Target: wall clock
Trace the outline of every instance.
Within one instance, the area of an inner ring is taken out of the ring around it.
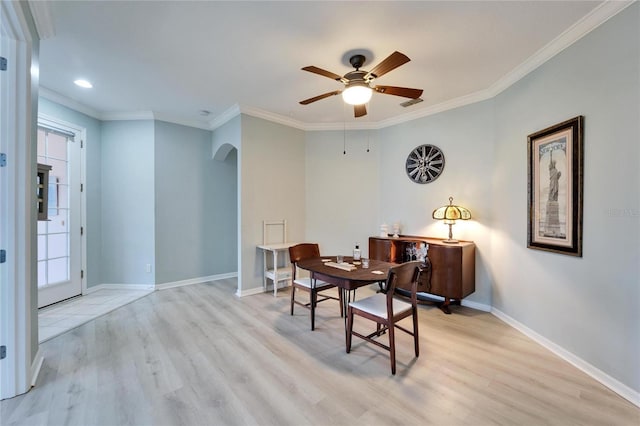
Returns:
[[[424,144],[411,151],[406,160],[406,172],[409,178],[414,182],[424,184],[432,182],[440,176],[444,168],[445,162],[444,152],[434,145]]]

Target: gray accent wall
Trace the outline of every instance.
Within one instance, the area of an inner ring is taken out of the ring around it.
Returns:
[[[102,124],[99,120],[41,97],[38,99],[39,112],[82,127],[86,128],[86,140],[84,146],[86,158],[85,167],[86,226],[87,258],[86,282],[88,288],[101,284],[101,255],[102,211],[101,204],[102,184],[101,173],[102,169],[101,156],[101,150]]]
[[[237,271],[237,156],[235,151],[230,153],[224,161],[214,161],[211,154],[211,131],[203,130],[160,121],[155,121],[155,259],[157,284],[179,281]]]
[[[368,252],[368,237],[378,233],[379,221],[378,209],[380,197],[385,195],[379,192],[379,184],[380,176],[383,171],[380,167],[381,152],[375,131],[321,131],[307,132],[305,141],[306,145],[306,181],[305,196],[307,208],[306,221],[306,241],[319,243],[321,254],[335,254],[352,255],[355,243],[359,243],[364,257]]]
[[[636,391],[640,391],[640,271],[640,184],[640,4],[634,4],[586,36],[495,98],[496,127],[493,175],[492,273],[494,278],[493,306],[536,332]],[[583,257],[579,258],[528,249],[527,243],[527,167],[527,135],[578,115],[584,115],[584,220]]]
[[[305,157],[304,131],[250,116],[241,114],[241,131],[240,166],[241,170],[240,189],[241,250],[239,271],[241,278],[239,285],[240,294],[260,288],[262,284],[263,257],[256,247],[262,243],[262,220],[287,219],[289,241],[303,241],[305,234]]]
[[[155,215],[154,150],[154,123],[151,119],[138,121],[112,121],[104,122],[102,128],[102,251],[102,283],[107,284],[155,284]],[[146,272],[146,264],[152,265],[151,273]]]
[[[494,164],[493,141],[493,102],[489,100],[379,130],[380,150],[380,187],[379,222],[391,225],[395,222],[399,223],[403,234],[428,236],[438,238],[448,238],[448,227],[431,216],[436,208],[449,204],[449,197],[453,197],[453,202],[470,210],[473,219],[467,221],[458,221],[453,227],[453,235],[455,239],[475,241],[476,247],[476,291],[465,300],[478,303],[487,307],[491,306],[491,280],[488,270],[492,257],[490,232],[492,220],[492,200],[491,177]],[[441,175],[433,182],[426,184],[417,184],[408,178],[405,165],[407,157],[413,149],[424,144],[435,145],[443,151],[445,158],[445,166]]]
[[[491,304],[491,279],[488,272],[491,253],[490,225],[492,216],[491,189],[491,178],[493,163],[493,101],[486,101],[378,130],[308,132],[306,139],[306,165],[307,239],[320,243],[323,253],[350,255],[356,242],[360,243],[364,255],[368,255],[368,238],[379,234],[381,224],[388,224],[390,232],[394,223],[400,224],[402,234],[447,238],[449,228],[431,217],[433,210],[448,203],[449,196],[454,196],[454,202],[471,209],[473,220],[454,225],[454,238],[474,241],[476,245],[476,291],[467,299],[489,308]],[[425,143],[439,147],[445,153],[445,170],[438,179],[428,184],[417,184],[408,178],[405,167],[406,158],[412,150]]]
[[[492,99],[371,132],[375,162],[363,155],[363,142],[369,132],[308,132],[306,137],[307,239],[317,240],[332,252],[349,254],[352,242],[378,233],[380,223],[400,223],[402,233],[446,237],[447,227],[431,219],[432,210],[448,203],[448,197],[471,210],[472,220],[454,225],[454,237],[476,242],[476,292],[464,300],[498,311],[580,363],[595,376],[619,382],[618,390],[631,389],[628,395],[640,390],[640,226],[640,4],[635,3]],[[583,258],[527,249],[527,135],[579,115],[585,115],[584,232]],[[435,182],[421,186],[408,180],[404,169],[406,158],[412,148],[425,143],[441,147],[446,157],[445,171]],[[347,155],[341,155],[346,135]],[[348,190],[353,199],[339,193]]]

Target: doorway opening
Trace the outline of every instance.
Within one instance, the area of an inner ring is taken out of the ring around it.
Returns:
[[[83,152],[85,131],[77,126],[48,117],[40,116],[38,120],[37,145],[37,162],[50,166],[48,191],[47,220],[38,221],[38,309],[82,294],[86,286],[84,282],[84,244],[85,230],[83,209],[84,199],[83,167],[84,163]]]

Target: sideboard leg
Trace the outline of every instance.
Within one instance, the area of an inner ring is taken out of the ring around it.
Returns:
[[[445,301],[442,302],[438,304],[438,307],[446,314],[451,314],[451,312],[449,308],[450,300],[451,299],[446,298]]]

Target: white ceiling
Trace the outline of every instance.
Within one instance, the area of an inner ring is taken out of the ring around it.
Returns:
[[[50,96],[77,102],[98,117],[151,112],[159,118],[186,123],[199,123],[205,128],[236,105],[308,126],[329,126],[339,123],[365,127],[421,114],[484,93],[516,78],[550,55],[552,45],[577,26],[592,25],[588,19],[604,7],[600,1],[475,1],[349,2],[315,1],[288,2],[138,1],[76,2],[57,1],[49,3],[54,35],[41,41],[40,62],[40,84]],[[374,93],[367,116],[355,120],[351,106],[346,109],[339,95],[305,106],[298,104],[300,100],[341,88],[341,84],[330,79],[300,70],[303,66],[314,65],[341,75],[351,70],[347,56],[355,50],[368,52],[364,70],[369,69],[397,49],[410,57],[411,61],[376,80],[376,84],[422,88],[424,102],[405,109],[399,105],[405,98]],[[89,90],[76,87],[72,81],[81,77],[90,80],[95,87]],[[212,114],[203,118],[200,110],[208,110]]]

